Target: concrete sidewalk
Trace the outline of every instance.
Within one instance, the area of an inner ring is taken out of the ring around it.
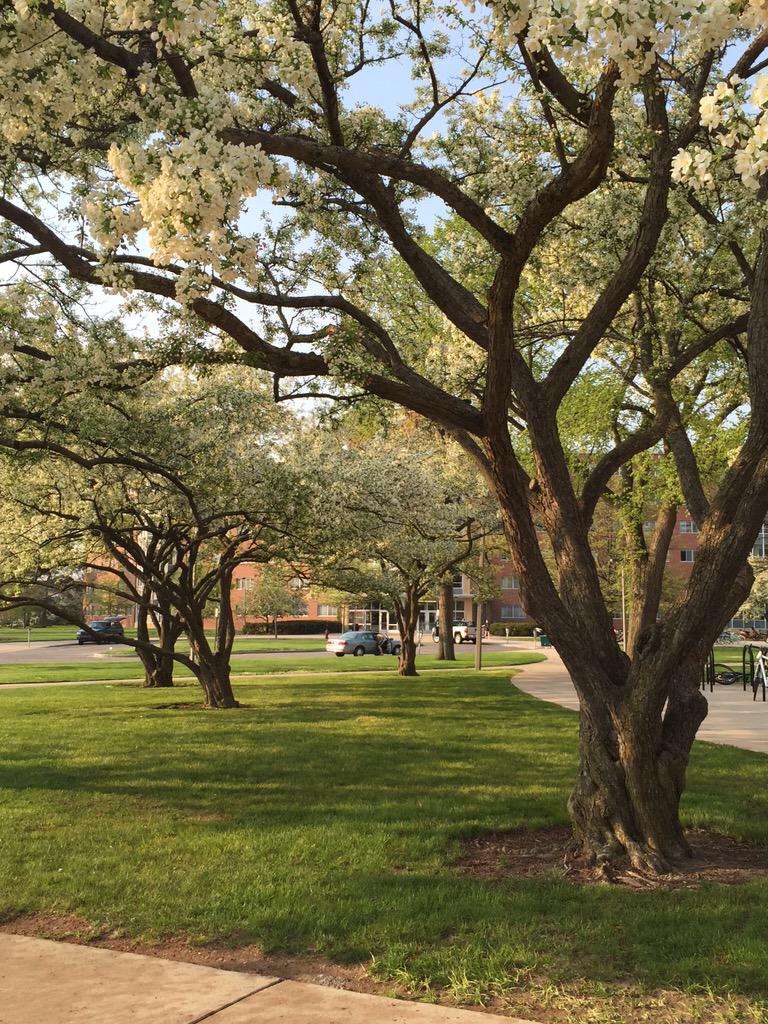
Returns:
[[[768,702],[753,701],[751,691],[743,692],[741,684],[725,687],[716,684],[713,692],[706,691],[709,708],[708,715],[697,733],[697,739],[713,743],[730,745],[768,754]],[[557,653],[546,648],[540,652],[546,655],[547,661],[521,666],[521,673],[512,678],[513,685],[532,696],[573,709],[578,710],[578,699],[569,675]]]
[[[361,1024],[530,1024],[519,1019],[432,1005],[390,999],[331,988],[97,948],[0,933],[0,1024],[203,1024]]]

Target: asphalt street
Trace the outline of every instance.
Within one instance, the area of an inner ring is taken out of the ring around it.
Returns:
[[[74,641],[32,641],[29,646],[26,642],[0,643],[0,664],[83,663],[89,663],[108,660],[111,664],[124,656],[134,662],[136,657],[129,648],[119,645],[79,645]],[[318,651],[306,650],[294,652],[279,652],[235,651],[233,657],[285,658],[290,657],[325,656],[323,637],[317,637]],[[491,637],[483,641],[483,647],[494,646],[498,649],[507,648],[504,638]],[[427,636],[422,649],[424,653],[433,653],[436,646]],[[531,641],[525,640],[509,645],[514,649],[530,649]],[[474,652],[474,645],[464,644],[457,649]]]

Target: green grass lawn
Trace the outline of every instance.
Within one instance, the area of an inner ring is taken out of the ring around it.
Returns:
[[[135,680],[143,674],[137,657],[118,659],[106,658],[80,663],[46,663],[32,664],[16,663],[0,664],[0,684],[13,683],[41,683],[63,681],[111,680]],[[297,672],[312,672],[330,670],[337,672],[396,672],[396,661],[394,657],[366,656],[362,658],[346,657],[340,659],[324,653],[304,656],[271,659],[239,657],[232,660],[232,677]],[[542,660],[543,655],[532,652],[487,652],[483,653],[483,663],[488,666],[517,665]],[[462,652],[457,653],[457,662],[438,662],[432,651],[417,658],[418,668],[447,670],[465,668],[473,664],[474,654]],[[191,671],[178,664],[175,669],[175,678],[192,679]]]
[[[512,1012],[558,1010],[557,1020],[609,1024],[640,1020],[751,1022],[766,1021],[768,879],[737,888],[716,887],[661,893],[572,886],[559,879],[492,881],[464,878],[455,867],[460,837],[491,829],[564,823],[567,794],[576,769],[577,715],[526,696],[511,686],[503,669],[478,674],[465,671],[426,671],[415,681],[380,672],[265,677],[236,686],[248,708],[228,713],[161,709],[157,705],[198,696],[192,686],[161,692],[121,686],[9,691],[0,694],[0,914],[28,911],[80,915],[97,927],[119,928],[137,938],[183,935],[201,943],[259,944],[267,952],[318,953],[342,962],[364,962],[376,977],[405,992],[478,1004],[489,999]],[[684,806],[685,821],[747,838],[768,840],[767,758],[731,748],[696,744]],[[683,1017],[680,999],[698,1015]]]
[[[64,626],[32,627],[30,631],[30,637],[33,642],[42,641],[48,641],[73,640],[77,628],[69,624]],[[26,643],[28,638],[28,632],[26,628],[21,628],[5,626],[0,626],[0,643]]]

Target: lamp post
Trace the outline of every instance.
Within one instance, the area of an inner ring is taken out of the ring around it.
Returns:
[[[480,594],[481,580],[478,580],[478,599],[476,603],[476,632],[475,655],[475,670],[480,671],[482,667],[483,616],[483,603],[480,599]],[[479,564],[481,571],[484,564],[484,537],[480,537],[480,547]]]

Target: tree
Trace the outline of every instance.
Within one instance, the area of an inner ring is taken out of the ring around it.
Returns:
[[[768,619],[768,561],[763,558],[754,558],[752,562],[754,573],[754,582],[748,597],[739,610],[739,614],[750,619]]]
[[[300,591],[291,581],[286,570],[280,566],[268,565],[263,567],[250,595],[249,607],[252,613],[263,618],[268,626],[271,618],[274,636],[277,639],[277,619],[284,616],[301,614],[305,610]]]
[[[131,393],[114,395],[104,408],[98,394],[59,395],[53,418],[39,410],[31,417],[32,402],[21,404],[0,443],[7,450],[2,498],[7,541],[2,565],[3,601],[6,607],[32,602],[60,613],[65,571],[78,571],[81,591],[86,585],[138,608],[136,640],[125,639],[142,657],[149,686],[170,685],[173,659],[190,668],[202,687],[207,708],[237,707],[230,680],[230,660],[235,631],[230,598],[234,568],[246,562],[269,562],[280,548],[287,515],[280,466],[272,457],[277,419],[256,375],[250,388],[241,377],[236,390],[224,369],[197,380],[180,373],[144,385],[139,403]],[[205,621],[212,600],[218,610],[213,642],[206,632]],[[190,638],[191,656],[175,649],[182,631]],[[150,642],[148,622],[153,622],[158,642]],[[50,580],[41,596],[39,580]],[[74,619],[84,625],[82,611]]]
[[[606,870],[623,855],[637,868],[661,872],[690,852],[678,815],[690,748],[707,706],[696,685],[706,652],[749,589],[748,554],[768,508],[768,395],[762,381],[768,346],[768,236],[761,222],[768,157],[763,136],[768,89],[762,7],[747,0],[740,13],[713,2],[622,3],[607,7],[509,0],[484,9],[394,4],[378,17],[368,7],[274,0],[251,11],[200,3],[159,9],[85,3],[74,12],[53,2],[7,5],[2,16],[0,95],[3,105],[5,260],[32,270],[52,262],[79,282],[135,291],[183,310],[275,376],[275,396],[372,394],[423,415],[456,437],[481,468],[495,494],[526,607],[553,639],[575,683],[582,711],[580,767],[569,807],[578,843]],[[589,539],[595,504],[622,466],[667,444],[687,507],[701,526],[699,554],[684,597],[639,633],[631,659],[617,647]],[[743,365],[737,411],[744,435],[717,490],[705,493],[693,429],[680,411],[700,369],[731,347]],[[611,444],[595,446],[575,469],[560,424],[568,397],[597,368],[630,391]],[[404,63],[412,74],[412,95],[391,115],[367,102],[363,81]],[[257,213],[245,203],[259,188],[271,191],[280,216],[253,234]],[[425,343],[424,323],[433,324],[447,360]],[[656,301],[663,298],[662,330],[647,330]],[[142,228],[148,231],[149,257],[135,243]],[[541,546],[545,536],[556,568],[550,573]]]
[[[401,675],[416,676],[416,637],[422,600],[434,594],[443,579],[468,560],[478,539],[496,525],[496,517],[484,488],[471,494],[472,475],[463,458],[451,465],[442,452],[424,454],[424,437],[409,437],[405,431],[394,431],[387,437],[370,437],[361,448],[344,439],[344,434],[319,435],[296,445],[301,485],[307,496],[306,558],[315,581],[353,593],[364,593],[384,600],[394,608],[402,642],[398,670]]]

